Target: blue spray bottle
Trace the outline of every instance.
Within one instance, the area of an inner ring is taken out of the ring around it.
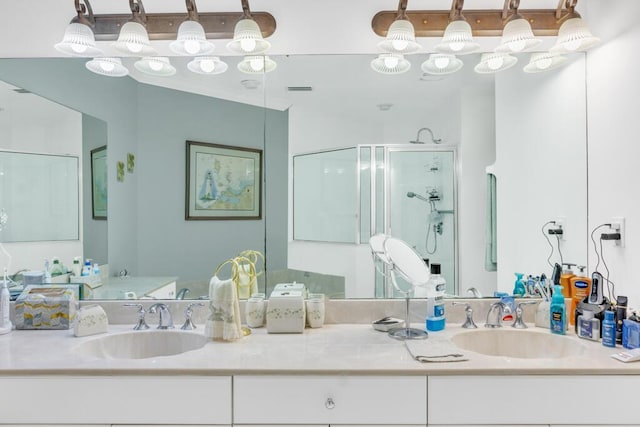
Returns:
[[[514,296],[518,296],[523,297],[526,293],[526,292],[524,284],[523,273],[515,273],[516,277],[516,280],[514,285],[513,294]]]

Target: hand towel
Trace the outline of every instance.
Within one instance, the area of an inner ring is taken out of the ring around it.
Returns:
[[[450,340],[429,338],[424,340],[405,340],[404,343],[410,355],[416,360],[423,363],[430,362],[456,362],[469,360]]]
[[[236,286],[232,279],[224,280],[220,280],[217,276],[213,276],[210,282],[209,291],[211,314],[205,325],[205,335],[209,338],[228,341],[236,340],[242,337],[240,312]]]

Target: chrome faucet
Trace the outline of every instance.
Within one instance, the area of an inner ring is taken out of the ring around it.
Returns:
[[[512,323],[512,327],[519,329],[526,329],[527,327],[528,326],[524,323],[523,316],[523,310],[522,306],[525,305],[530,305],[537,304],[537,302],[535,301],[527,301],[525,302],[521,302],[517,304],[515,311],[515,319],[513,325]]]
[[[130,303],[125,303],[127,304],[123,304],[123,306],[128,307],[136,307],[138,308],[137,315],[137,322],[133,329],[136,330],[144,330],[149,329],[149,327],[146,322],[145,320],[145,316],[146,312],[142,304]]]
[[[185,330],[191,330],[196,329],[196,325],[193,322],[192,318],[193,312],[193,308],[196,307],[202,307],[206,304],[202,303],[190,303],[185,310],[185,322],[180,329]]]
[[[159,322],[158,329],[170,329],[174,328],[173,320],[169,308],[166,304],[162,303],[156,303],[149,307],[148,312],[154,314],[159,310],[158,315],[159,313]]]
[[[452,304],[453,306],[460,305],[464,305],[465,307],[466,320],[462,326],[462,328],[469,329],[473,329],[477,328],[477,326],[474,321],[473,318],[473,310],[470,304],[468,303],[457,302],[453,302]]]
[[[503,302],[499,301],[491,305],[487,314],[486,322],[484,326],[488,328],[497,328],[502,327],[502,319],[505,314],[511,314],[511,308]],[[492,323],[490,320],[491,315],[494,310],[497,314],[495,318]]]
[[[186,288],[182,288],[177,292],[176,297],[176,299],[179,300],[184,300],[185,296],[190,292],[190,289]]]

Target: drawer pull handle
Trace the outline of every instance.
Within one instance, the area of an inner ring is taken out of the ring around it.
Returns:
[[[327,398],[326,403],[325,401],[325,406],[327,409],[331,409],[335,408],[335,403],[332,398]]]

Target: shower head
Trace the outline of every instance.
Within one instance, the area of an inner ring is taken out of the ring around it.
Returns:
[[[426,198],[420,195],[413,192],[408,192],[407,195],[407,197],[412,198],[417,198],[423,201],[428,202],[430,201]]]
[[[410,143],[415,144],[425,144],[425,142],[420,140],[420,135],[423,131],[427,131],[430,133],[431,137],[431,142],[435,144],[439,144],[443,141],[440,139],[435,139],[433,133],[430,128],[426,127],[422,127],[424,128],[419,129],[415,140],[410,141]]]

